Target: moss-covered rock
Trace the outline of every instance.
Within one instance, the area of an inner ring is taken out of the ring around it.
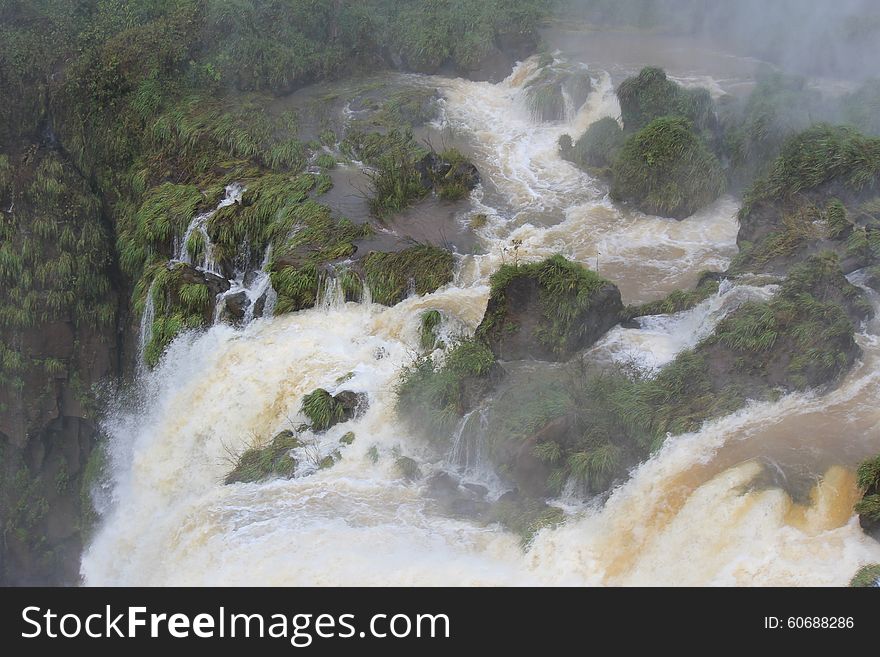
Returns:
[[[610,194],[614,200],[628,202],[645,213],[676,218],[685,218],[715,200],[723,193],[726,183],[720,163],[693,128],[689,120],[679,117],[663,117],[654,120],[638,132],[628,138],[612,166],[613,181]]]
[[[538,263],[523,265],[503,265],[491,278],[492,291],[484,317],[477,330],[477,336],[486,342],[498,357],[505,360],[534,359],[556,361],[568,360],[574,353],[591,345],[618,322],[623,307],[617,287],[581,265],[557,255]]]
[[[377,112],[370,120],[371,125],[391,129],[402,126],[418,127],[433,120],[437,116],[440,107],[439,103],[440,95],[436,88],[417,86],[400,89],[392,93],[380,104]]]
[[[794,268],[775,296],[769,302],[751,302],[743,305],[719,323],[712,335],[695,350],[708,357],[716,376],[731,380],[737,380],[747,389],[758,389],[763,386],[780,387],[787,390],[798,390],[825,385],[837,379],[851,367],[861,352],[854,338],[854,323],[872,315],[872,309],[861,290],[848,282],[841,272],[838,260],[832,253],[810,258]]]
[[[827,386],[842,377],[860,355],[854,339],[853,324],[871,313],[860,290],[845,280],[833,255],[810,260],[794,270],[771,301],[745,304],[721,321],[714,332],[695,347],[685,351],[658,372],[643,372],[630,367],[607,367],[572,361],[563,367],[536,364],[509,374],[504,385],[496,390],[483,413],[479,431],[499,472],[530,498],[557,495],[567,483],[575,483],[588,493],[601,493],[662,444],[667,435],[698,430],[704,422],[739,410],[750,399],[773,399],[780,389],[788,391]],[[702,287],[712,290],[714,277],[706,277]],[[469,439],[469,426],[464,427],[462,440]],[[651,308],[651,312],[675,308]]]
[[[707,89],[686,89],[668,79],[665,72],[658,68],[649,67],[644,69],[636,76],[629,78],[620,84],[617,90],[623,124],[626,131],[631,133],[641,130],[658,118],[670,116],[677,116],[689,119],[699,133],[714,129],[715,121],[714,104]]]
[[[350,130],[342,144],[343,150],[353,157],[371,166],[369,174],[371,191],[369,203],[372,213],[380,218],[392,215],[410,206],[433,192],[444,200],[455,201],[465,197],[480,181],[480,176],[475,166],[458,150],[450,148],[440,152],[427,149],[415,141],[411,127],[396,128],[383,132],[371,132],[358,129]]]
[[[737,238],[741,253],[734,265],[736,271],[768,271],[781,274],[808,255],[830,250],[838,254],[846,273],[880,262],[880,139],[866,137],[851,128],[817,125],[788,140],[766,176],[756,182],[746,197],[739,215],[740,226]]]
[[[583,169],[604,172],[613,164],[625,141],[624,133],[617,121],[609,116],[591,124],[585,133],[567,149],[565,142],[561,141],[560,146],[561,155]]]
[[[298,464],[290,452],[301,446],[301,442],[292,431],[287,430],[279,433],[266,445],[252,447],[243,452],[238,458],[234,468],[227,474],[224,484],[259,482],[273,477],[284,478],[292,477]]]
[[[859,467],[857,473],[858,484],[863,492],[862,497],[855,506],[855,511],[859,516],[861,526],[867,531],[872,532],[880,529],[880,456],[866,460]]]
[[[551,64],[542,68],[536,75],[527,82],[524,88],[526,103],[533,118],[538,121],[561,121],[566,119],[569,111],[577,111],[585,102],[592,89],[592,81],[586,69]]]
[[[367,394],[342,391],[333,396],[323,388],[319,388],[303,397],[302,403],[302,411],[311,422],[311,426],[314,431],[324,431],[340,423],[348,421],[365,412],[368,401]]]
[[[412,458],[404,456],[399,456],[395,461],[395,467],[400,476],[409,482],[416,481],[422,477],[422,473],[417,462]]]
[[[202,328],[211,324],[217,296],[229,289],[229,282],[220,276],[199,270],[186,263],[176,262],[156,265],[145,273],[144,281],[151,281],[150,285],[135,302],[142,308],[147,304],[147,295],[151,295],[154,307],[155,318],[145,337],[149,338],[144,347],[144,361],[151,368],[158,364],[167,346],[184,330]]]
[[[563,522],[565,515],[562,509],[548,505],[542,501],[514,494],[504,494],[492,508],[490,518],[520,537],[522,547],[527,548],[537,533],[546,527],[555,527]]]
[[[880,564],[871,564],[863,567],[855,574],[850,583],[850,587],[859,588],[880,587]]]
[[[371,252],[359,264],[363,271],[365,284],[369,286],[373,301],[385,305],[393,305],[402,301],[411,293],[422,295],[431,293],[453,280],[454,260],[452,253],[438,247],[427,245],[417,245],[398,252]]]
[[[451,148],[438,153],[428,153],[418,162],[417,169],[421,177],[423,187],[433,190],[441,199],[455,201],[463,198],[480,183],[480,174],[474,165],[458,150]]]

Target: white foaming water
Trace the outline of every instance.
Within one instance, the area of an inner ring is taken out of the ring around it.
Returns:
[[[761,470],[753,461],[720,473],[691,471],[707,465],[729,440],[740,440],[812,405],[838,404],[863,392],[858,379],[823,401],[792,395],[775,404],[758,405],[712,424],[699,433],[672,439],[600,508],[539,535],[532,550],[523,554],[516,538],[499,529],[433,515],[418,486],[407,485],[392,466],[397,452],[416,458],[427,473],[435,467],[432,453],[395,420],[391,390],[400,367],[412,358],[420,312],[429,307],[461,308],[469,319],[480,313],[481,296],[453,288],[428,297],[411,299],[391,309],[350,304],[330,309],[317,309],[252,324],[241,332],[221,325],[200,336],[186,336],[175,342],[160,367],[146,378],[147,402],[141,411],[121,414],[111,422],[115,506],[82,561],[86,584],[603,584],[640,583],[843,584],[859,564],[880,558],[880,546],[866,537],[850,518],[854,483],[833,470],[812,507],[800,511],[780,489],[743,491]],[[257,484],[222,485],[232,454],[297,422],[301,396],[319,386],[367,393],[371,404],[365,415],[316,437],[318,456],[339,448],[343,458],[332,468],[298,479]],[[352,446],[339,446],[339,436],[352,429],[357,436]],[[367,455],[373,446],[381,456],[375,465]],[[343,384],[334,383],[349,372],[354,374]]]
[[[725,281],[721,285],[718,293],[702,302],[691,310],[673,315],[646,316],[638,319],[640,329],[626,329],[618,326],[611,330],[591,351],[592,357],[610,356],[611,360],[618,363],[635,364],[648,371],[658,369],[672,361],[679,352],[694,346],[713,331],[718,321],[747,301],[760,301],[769,299],[779,287],[774,285],[759,287],[740,285],[730,285]]]
[[[188,226],[181,241],[175,246],[175,260],[196,266],[201,270],[220,275],[220,267],[213,257],[213,245],[207,231],[207,222],[218,210],[240,201],[245,188],[238,183],[233,183],[225,187],[224,198],[220,201],[215,209],[194,217]],[[189,239],[197,230],[203,242],[203,253],[198,263],[194,262],[188,248]]]
[[[561,528],[542,530],[527,553],[501,528],[437,516],[419,484],[406,484],[393,465],[398,454],[415,458],[425,473],[453,465],[474,478],[486,476],[479,444],[466,443],[467,425],[479,421],[479,411],[462,423],[456,452],[443,459],[405,429],[395,418],[393,390],[399,371],[416,354],[420,313],[433,309],[443,312],[443,339],[480,323],[488,295],[487,277],[501,264],[501,247],[521,238],[520,257],[533,258],[559,251],[592,266],[619,283],[629,301],[649,300],[695,281],[700,269],[725,266],[734,252],[736,202],[727,198],[682,223],[620,210],[608,201],[602,185],[558,157],[555,140],[566,131],[576,137],[595,119],[619,113],[608,76],[597,72],[597,89],[569,125],[531,123],[519,89],[535,68],[528,61],[501,85],[434,79],[445,90],[447,120],[471,138],[486,185],[473,196],[489,210],[490,223],[482,232],[489,254],[463,257],[454,284],[424,298],[413,297],[392,308],[361,304],[342,303],[338,289],[326,284],[319,308],[278,318],[257,320],[242,329],[219,325],[200,335],[186,334],[176,340],[157,369],[142,377],[143,399],[136,409],[118,409],[105,425],[111,437],[113,504],[81,562],[85,584],[369,585],[606,584],[844,584],[861,564],[880,561],[880,546],[862,534],[851,514],[855,487],[852,472],[830,467],[807,505],[797,505],[781,489],[759,484],[763,451],[790,441],[819,440],[816,418],[828,418],[830,443],[855,445],[861,450],[880,448],[880,347],[874,323],[860,339],[866,360],[829,396],[790,395],[776,403],[756,404],[691,434],[671,439],[600,507],[565,507],[574,514]],[[317,387],[367,393],[367,413],[316,437],[306,432],[300,477],[254,484],[222,485],[233,455],[299,422],[300,399]],[[737,286],[674,318],[643,318],[641,330],[614,330],[596,350],[614,358],[631,351],[660,365],[707,333],[718,318],[746,299],[768,294],[770,290]],[[339,450],[341,458],[332,468],[315,471],[314,460]],[[355,443],[341,446],[339,437],[354,430]]]
[[[522,87],[538,69],[534,58],[518,66],[510,77],[498,85],[455,79],[433,78],[445,93],[444,121],[458,134],[471,135],[475,160],[486,182],[472,197],[477,211],[485,213],[489,219],[480,232],[491,248],[488,254],[466,259],[459,280],[463,283],[479,281],[498,268],[505,257],[500,250],[519,240],[518,258],[532,260],[559,253],[595,268],[618,284],[627,302],[653,300],[675,289],[693,285],[700,271],[725,269],[736,252],[737,216],[738,206],[734,198],[726,196],[682,222],[621,209],[610,201],[606,186],[558,156],[558,139],[565,133],[576,139],[596,120],[609,116],[618,118],[620,110],[609,74],[597,70],[593,92],[568,124],[534,122],[523,101]]]
[[[155,303],[153,294],[155,290],[152,283],[147,292],[146,300],[139,328],[138,357],[138,364],[140,368],[145,362],[145,354],[146,348],[152,339],[152,329],[155,318]]]
[[[229,280],[230,287],[227,291],[218,295],[215,304],[213,323],[217,323],[221,318],[226,307],[227,299],[235,295],[244,294],[245,298],[245,308],[242,323],[246,325],[254,319],[258,302],[263,298],[263,306],[261,316],[269,317],[273,315],[275,303],[277,302],[277,294],[272,286],[270,274],[268,270],[273,246],[269,245],[266,250],[259,269],[251,272],[246,266],[236,271],[234,278]]]

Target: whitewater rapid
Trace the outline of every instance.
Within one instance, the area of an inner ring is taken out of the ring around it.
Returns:
[[[471,330],[480,322],[489,293],[488,277],[509,255],[511,240],[523,240],[517,257],[531,259],[559,252],[594,267],[619,284],[627,301],[649,300],[696,280],[700,270],[724,268],[735,253],[736,202],[730,197],[679,223],[615,208],[602,185],[557,156],[556,142],[562,133],[579,134],[596,118],[619,114],[609,76],[597,70],[594,93],[568,124],[534,124],[522,103],[521,85],[535,69],[528,61],[500,85],[430,77],[445,97],[441,125],[469,138],[485,182],[472,199],[473,210],[491,217],[481,234],[486,254],[459,256],[455,282],[432,294],[390,307],[334,301],[311,310],[252,322],[241,329],[223,325],[177,338],[155,370],[140,376],[138,401],[114,407],[103,427],[109,435],[110,480],[102,491],[103,520],[81,563],[86,585],[408,585],[845,584],[861,564],[880,561],[880,545],[864,536],[851,512],[856,489],[852,470],[824,457],[815,459],[816,481],[808,501],[795,501],[778,485],[763,478],[769,458],[786,466],[788,440],[810,440],[804,425],[829,434],[809,445],[829,445],[845,454],[847,467],[880,448],[878,327],[872,323],[859,337],[866,357],[840,389],[825,398],[792,394],[774,403],[754,404],[693,434],[672,438],[602,504],[568,504],[565,524],[540,532],[528,550],[501,527],[440,516],[423,494],[422,485],[405,482],[393,464],[400,454],[416,459],[425,475],[446,467],[446,459],[400,424],[394,414],[394,388],[399,372],[417,355],[419,315],[430,308],[443,311],[446,331]],[[338,449],[342,458],[329,470],[308,469],[295,479],[224,486],[234,455],[304,421],[299,412],[302,396],[318,387],[366,393],[370,405],[364,415],[319,435],[304,434],[313,461]],[[771,289],[742,286],[722,291],[693,310],[668,318],[646,318],[641,330],[614,329],[594,351],[599,358],[639,357],[659,366],[703,336],[721,316],[743,301],[771,293]],[[486,481],[492,497],[503,493],[503,483]],[[348,431],[356,433],[353,445],[340,445],[339,438]]]

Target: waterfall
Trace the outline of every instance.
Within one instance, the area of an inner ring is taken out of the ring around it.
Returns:
[[[180,241],[175,243],[175,253],[174,260],[195,266],[201,270],[215,274],[221,275],[219,264],[214,260],[213,245],[207,230],[207,223],[217,211],[240,201],[245,189],[240,183],[233,183],[226,186],[224,192],[224,198],[220,201],[215,209],[198,215],[192,219]],[[203,247],[201,256],[196,263],[190,254],[188,246],[190,239],[196,232],[201,236]]]
[[[151,284],[147,292],[144,310],[142,314],[139,329],[138,352],[138,363],[140,367],[145,363],[145,355],[146,349],[152,338],[152,330],[155,319],[154,284]]]
[[[499,495],[511,487],[492,467],[485,437],[488,412],[480,408],[460,419],[452,435],[424,441],[397,417],[395,390],[401,372],[419,351],[419,317],[428,309],[442,312],[444,339],[475,330],[487,306],[490,275],[501,265],[504,245],[522,239],[520,257],[530,260],[560,252],[588,264],[601,252],[601,273],[618,282],[628,303],[652,300],[695,283],[701,270],[726,268],[735,252],[737,202],[728,196],[682,223],[615,207],[603,185],[559,158],[556,142],[563,132],[578,136],[596,118],[620,114],[609,73],[599,73],[595,91],[564,125],[533,124],[516,100],[520,85],[536,68],[531,59],[498,85],[432,77],[445,99],[440,124],[471,140],[475,161],[485,181],[478,201],[491,210],[480,253],[463,256],[454,282],[429,296],[411,296],[392,308],[373,304],[366,284],[361,305],[343,303],[339,281],[323,278],[318,307],[273,318],[274,292],[268,277],[269,251],[258,273],[237,271],[231,292],[247,294],[250,319],[257,299],[264,298],[263,321],[223,324],[177,338],[154,371],[141,373],[142,403],[113,407],[102,427],[108,436],[114,499],[83,557],[82,574],[86,585],[592,585],[651,584],[842,585],[861,563],[880,562],[880,545],[865,536],[852,516],[853,474],[838,466],[832,455],[877,449],[880,393],[880,327],[876,319],[857,336],[865,357],[838,389],[829,395],[795,394],[746,408],[669,441],[602,501],[562,500],[568,518],[561,526],[542,530],[525,553],[518,537],[493,524],[436,514],[424,492],[431,474],[449,469]],[[641,329],[613,329],[590,355],[612,361],[633,353],[657,368],[706,335],[720,318],[745,301],[766,298],[775,288],[722,283],[718,294],[677,316],[641,318]],[[303,467],[294,478],[223,485],[233,459],[254,443],[264,444],[281,430],[295,428],[315,455],[340,454],[332,468]],[[303,426],[302,398],[318,388],[364,394],[370,403],[364,414],[318,434]],[[760,479],[764,462],[780,456],[808,458],[818,480],[807,503]],[[426,478],[407,482],[395,465],[401,455],[417,461]],[[141,346],[149,326],[146,310],[141,325]],[[353,443],[340,442],[351,431]]]

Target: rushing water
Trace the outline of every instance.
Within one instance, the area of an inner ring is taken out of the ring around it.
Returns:
[[[419,314],[429,308],[443,311],[446,336],[477,326],[488,298],[488,277],[511,253],[512,240],[522,240],[515,257],[531,259],[559,252],[594,267],[619,284],[627,302],[647,300],[695,282],[700,270],[725,268],[735,251],[737,201],[727,197],[682,223],[622,210],[611,203],[603,186],[558,157],[555,144],[562,133],[580,134],[594,119],[618,114],[610,73],[596,69],[594,92],[567,124],[535,124],[529,117],[520,88],[535,68],[528,61],[499,85],[436,78],[415,80],[441,88],[445,113],[434,129],[467,145],[485,180],[472,197],[472,208],[491,217],[479,235],[484,254],[460,256],[456,282],[426,297],[413,297],[392,308],[343,302],[333,282],[326,282],[317,308],[235,328],[219,324],[203,334],[186,334],[174,342],[158,367],[141,377],[142,398],[136,408],[117,408],[105,425],[111,436],[112,504],[82,561],[86,584],[423,584],[551,584],[574,585],[667,584],[844,584],[862,563],[880,561],[880,546],[863,534],[851,512],[856,490],[852,468],[862,457],[880,450],[880,325],[872,321],[858,336],[866,356],[838,390],[824,397],[802,394],[748,407],[693,434],[672,438],[601,505],[566,501],[567,523],[541,532],[527,552],[502,528],[436,514],[420,485],[404,482],[393,465],[398,454],[415,458],[425,473],[454,468],[500,495],[505,485],[488,467],[480,447],[463,439],[465,424],[482,421],[479,410],[461,423],[446,457],[439,456],[396,421],[393,390],[400,369],[417,351]],[[370,404],[364,416],[307,439],[299,455],[301,477],[255,484],[222,485],[235,453],[298,423],[301,396],[318,387],[367,393]],[[596,359],[636,358],[643,366],[658,367],[708,333],[719,318],[747,299],[765,298],[773,289],[724,285],[717,296],[679,316],[645,319],[640,330],[613,329],[592,351]],[[316,462],[339,448],[342,458],[333,468],[317,471]],[[355,443],[340,447],[339,437],[354,430]]]

